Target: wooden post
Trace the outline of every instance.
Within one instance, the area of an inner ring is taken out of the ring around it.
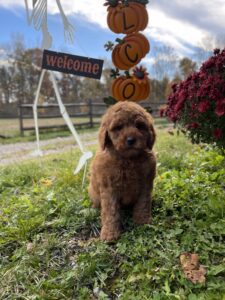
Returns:
[[[93,123],[93,106],[92,101],[90,98],[88,101],[89,109],[89,114],[90,126],[92,129],[94,124]]]
[[[20,129],[20,136],[24,136],[23,123],[23,108],[21,102],[22,101],[19,101],[18,108],[19,125]]]

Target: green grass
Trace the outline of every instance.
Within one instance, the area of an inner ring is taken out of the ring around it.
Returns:
[[[100,222],[99,211],[92,208],[87,192],[87,180],[83,190],[81,186],[82,174],[74,177],[73,172],[80,155],[78,151],[46,157],[40,160],[4,168],[0,172],[0,299],[58,300],[67,299],[85,300],[100,299],[111,299],[134,300],[144,299],[165,300],[169,299],[192,300],[224,300],[225,292],[225,221],[224,217],[225,201],[225,158],[214,150],[192,145],[182,136],[172,135],[159,130],[156,148],[158,159],[158,174],[155,182],[153,212],[153,224],[137,227],[133,225],[128,212],[124,212],[124,222],[125,232],[115,244],[109,244],[99,241]],[[205,284],[194,284],[185,279],[179,261],[179,255],[185,251],[198,254],[207,271]]]

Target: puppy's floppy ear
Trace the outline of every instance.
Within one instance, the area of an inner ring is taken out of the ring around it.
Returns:
[[[99,131],[99,141],[101,149],[103,150],[110,145],[111,145],[111,141],[109,137],[108,130],[107,132],[107,127],[105,123],[102,123]]]
[[[151,151],[155,142],[156,137],[156,133],[154,128],[152,124],[149,126],[148,132],[149,131],[147,142],[147,146]]]
[[[155,142],[156,136],[156,132],[153,125],[153,120],[150,114],[148,113],[147,117],[148,121],[148,132],[147,147],[151,150],[152,150],[153,146]]]

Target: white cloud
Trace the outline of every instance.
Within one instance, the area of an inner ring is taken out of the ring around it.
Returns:
[[[7,51],[5,49],[1,48],[0,49],[0,63],[1,61],[1,60],[5,59],[7,56]]]
[[[224,16],[225,12],[225,4],[224,0],[194,0],[190,1],[176,0],[171,1],[168,6],[168,0],[151,0],[151,6],[153,9],[157,9],[163,12],[171,18],[187,23],[192,24],[200,29],[215,33],[224,33],[225,20]]]
[[[203,41],[206,46],[206,37],[211,47],[215,46],[215,40],[219,37],[224,39],[225,17],[225,0],[190,0],[192,1],[174,0],[168,3],[168,0],[152,0],[148,8],[151,22],[150,27],[150,32],[154,38],[165,43],[167,43],[175,48],[179,52],[184,54],[188,53],[191,54],[192,48],[202,46]],[[224,47],[224,40],[223,45]]]
[[[151,0],[148,6],[149,17],[150,21],[147,30],[145,31],[149,38],[163,43],[172,47],[177,51],[178,55],[186,55],[191,54],[192,48],[201,45],[201,41],[207,36],[212,35],[214,37],[222,33],[225,27],[225,0],[192,0],[188,1],[178,0],[174,0],[170,2],[167,0]],[[85,0],[79,1],[65,0],[61,0],[62,7],[67,15],[81,14],[84,20],[97,24],[106,30],[107,26],[106,19],[107,14],[106,9],[103,5],[105,1],[97,0]],[[6,1],[0,0],[0,7],[2,6],[6,8],[13,9],[17,6],[24,6],[24,1],[20,0],[8,0]],[[56,2],[56,0],[48,0],[48,13],[55,14],[59,12]],[[27,0],[31,8],[32,0]]]
[[[6,50],[2,48],[0,48],[0,56],[3,55],[7,54],[6,53]]]
[[[103,6],[104,1],[94,0],[83,0],[78,2],[78,1],[65,0],[61,0],[61,3],[64,10],[66,14],[71,15],[75,13],[77,13],[83,15],[86,19],[86,20],[90,22],[99,24],[102,28],[107,28],[106,17],[106,8],[107,7]],[[50,12],[54,13],[54,14],[59,12],[57,5],[55,0],[51,0],[47,3],[49,3],[49,8]]]
[[[61,4],[66,15],[71,15],[76,13],[82,15],[90,22],[99,24],[102,28],[107,28],[106,19],[106,8],[104,5],[103,7],[104,1],[98,0],[84,0],[80,1],[76,0],[75,1],[71,0],[60,0]],[[24,0],[11,0],[3,1],[5,0],[0,0],[0,8],[1,6],[8,9],[14,9],[14,7],[24,7],[25,9],[25,4]],[[48,13],[52,14],[56,14],[59,13],[59,9],[57,5],[56,0],[47,0],[48,6]],[[28,6],[31,10],[32,8],[32,0],[27,0]],[[38,0],[41,1],[43,0]]]
[[[147,29],[149,36],[163,43],[176,49],[178,54],[182,53],[186,53],[190,52],[190,48],[197,46],[202,39],[203,39],[207,32],[199,29],[193,25],[174,19],[170,17],[161,11],[157,9],[151,10],[149,8],[150,23]]]
[[[8,1],[1,0],[0,3],[0,7],[2,7],[6,8],[11,9],[16,6],[24,6],[24,1],[17,0],[13,1],[15,0],[6,0]]]
[[[155,62],[155,58],[154,57],[150,57],[149,56],[145,57],[143,60],[142,58],[141,64],[145,65],[143,66],[148,65],[153,65]]]

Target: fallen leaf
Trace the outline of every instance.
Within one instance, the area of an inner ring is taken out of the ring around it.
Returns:
[[[199,258],[198,254],[193,254],[186,252],[180,255],[180,262],[184,273],[186,278],[195,284],[197,283],[201,283],[201,284],[205,283],[205,276],[206,272],[205,268],[201,265],[199,263]]]
[[[186,271],[185,275],[187,279],[188,279],[194,283],[194,284],[199,283],[203,284],[204,282],[205,284],[205,277],[206,271],[204,267],[202,266],[200,266],[198,270],[194,270]]]
[[[195,270],[199,268],[199,256],[197,254],[193,254],[187,253],[186,252],[180,255],[180,261],[183,269],[192,270],[196,269]]]

